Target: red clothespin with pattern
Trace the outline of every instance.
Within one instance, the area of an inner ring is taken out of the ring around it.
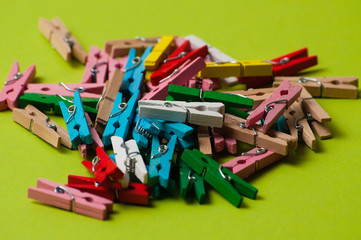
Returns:
[[[312,66],[317,65],[317,57],[316,55],[312,56],[308,56],[308,51],[307,47],[302,49],[298,50],[282,56],[271,60],[272,61],[266,61],[273,65],[273,75],[276,76],[288,76],[293,75],[307,68]]]
[[[176,69],[186,61],[188,60],[192,61],[198,57],[200,57],[205,58],[208,53],[208,49],[207,45],[205,45],[199,48],[192,51],[191,52],[191,47],[190,42],[187,40],[178,48],[165,60],[164,59],[164,64],[151,75],[151,82],[153,86],[154,86],[158,85],[159,81],[167,77],[168,76]]]
[[[9,109],[13,110],[13,109],[18,106],[18,99],[24,92],[28,83],[32,82],[35,77],[36,69],[34,64],[30,65],[24,73],[19,73],[19,62],[15,61],[13,64],[4,86],[0,94],[0,112]]]
[[[114,184],[117,183],[122,183],[122,180],[124,175],[121,171],[112,160],[104,151],[104,150],[99,147],[96,148],[97,156],[91,162],[89,161],[82,161],[82,164],[92,173],[93,173],[96,178],[101,185],[108,189],[110,188],[114,188]]]
[[[301,86],[291,86],[289,81],[285,80],[272,94],[272,95],[260,104],[248,117],[245,123],[245,127],[249,127],[253,126],[260,120],[264,117],[264,122],[262,130],[263,133],[266,133],[278,119],[283,113],[285,109],[292,105],[295,100],[300,96],[302,88]]]

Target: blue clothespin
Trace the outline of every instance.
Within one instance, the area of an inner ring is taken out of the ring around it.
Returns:
[[[92,136],[89,129],[88,124],[86,120],[80,95],[78,91],[74,91],[74,96],[73,105],[69,106],[69,109],[63,101],[59,102],[62,114],[66,124],[70,139],[74,148],[76,148],[82,143],[89,144],[93,144]]]
[[[168,183],[171,165],[172,160],[177,140],[177,136],[173,135],[167,145],[160,145],[158,136],[154,135],[152,139],[151,159],[150,159],[148,185],[152,186],[156,185],[159,181],[160,186],[164,188],[168,188]]]
[[[132,131],[132,135],[134,139],[137,143],[140,146],[144,148],[148,148],[149,139],[154,135],[159,135],[159,134],[161,130],[156,126],[152,123],[143,118],[140,118],[137,113],[138,109],[137,110],[134,122],[135,127],[134,127]]]
[[[126,90],[129,91],[130,96],[134,94],[137,90],[141,90],[142,85],[143,81],[143,76],[145,69],[144,62],[150,53],[152,49],[152,46],[148,46],[150,47],[147,47],[142,56],[143,57],[137,57],[136,54],[136,50],[133,48],[130,49],[127,63],[125,67],[125,75],[124,75],[122,84],[120,90],[122,91]]]
[[[111,139],[110,141],[111,136],[118,136],[126,140],[129,129],[131,123],[133,119],[134,114],[137,107],[137,100],[139,99],[140,93],[138,89],[131,97],[127,103],[122,103],[122,93],[120,92],[118,93],[115,101],[107,124],[104,131],[103,136],[103,142],[105,146],[111,145]]]

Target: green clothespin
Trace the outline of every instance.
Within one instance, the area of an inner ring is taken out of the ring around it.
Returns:
[[[255,199],[257,194],[258,190],[251,185],[240,178],[208,156],[202,153],[197,149],[190,150],[186,148],[181,156],[182,160],[199,175],[203,176],[203,179],[209,183],[216,190],[231,203],[235,206],[239,207],[243,199],[241,194],[251,199]]]
[[[50,95],[31,93],[26,93],[20,97],[19,102],[19,107],[24,108],[29,104],[34,106],[43,112],[52,112],[56,115],[62,115],[60,108],[59,101],[63,100],[67,107],[73,104],[72,102],[75,97],[62,97],[55,95]],[[88,113],[91,117],[96,116],[97,112],[96,107],[99,99],[89,98],[82,98],[83,105],[84,111]]]
[[[176,100],[177,101],[198,102],[202,101],[209,102],[220,102],[224,104],[226,108],[225,112],[234,115],[238,117],[247,118],[249,114],[235,108],[244,108],[251,109],[253,105],[253,99],[243,97],[236,95],[218,92],[212,91],[202,91],[199,89],[170,84],[168,90],[169,96],[165,99],[168,101]]]
[[[204,183],[203,178],[186,165],[182,160],[179,160],[180,178],[180,195],[182,198],[186,198],[188,192],[190,192],[194,186],[194,190],[197,201],[201,204],[203,204],[205,200],[206,195]]]

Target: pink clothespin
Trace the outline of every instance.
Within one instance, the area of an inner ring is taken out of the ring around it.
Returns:
[[[96,151],[96,148],[99,147],[103,150],[104,150],[104,146],[102,141],[98,134],[98,133],[94,127],[92,122],[87,112],[85,115],[88,125],[90,132],[92,136],[93,142],[91,146],[94,151]],[[83,143],[78,146],[79,151],[81,152],[82,158],[86,158],[87,156],[87,145]]]
[[[85,193],[73,188],[56,183],[40,177],[37,181],[37,187],[28,187],[28,198],[36,200],[46,204],[84,215],[102,220],[106,218],[108,212],[112,212],[113,208],[113,202],[105,198],[100,197],[89,193]]]
[[[227,168],[239,177],[241,178],[245,178],[257,171],[279,160],[285,156],[269,151],[264,148],[260,148],[256,147],[248,152],[242,154],[242,155],[235,158],[221,165]]]
[[[203,58],[199,57],[197,58],[191,62],[188,60],[173,72],[172,74],[165,78],[160,81],[158,86],[144,96],[141,100],[165,100],[165,99],[168,94],[168,88],[169,84],[182,85],[186,84],[190,79],[196,75],[199,71],[205,67],[205,63]]]
[[[109,57],[108,68],[108,73],[109,79],[112,75],[112,74],[116,68],[122,70],[120,71],[124,71],[126,64],[128,60],[128,56],[124,56],[126,57],[121,57],[120,59],[116,59],[111,57]]]
[[[254,126],[256,122],[264,118],[264,124],[262,130],[263,133],[266,133],[278,119],[283,113],[285,109],[292,105],[293,102],[299,97],[301,93],[302,87],[298,85],[293,87],[287,79],[272,93],[272,95],[260,104],[248,117],[245,123],[245,127],[249,127]]]
[[[104,50],[100,50],[100,49],[94,46],[91,46],[87,61],[85,68],[83,77],[81,82],[84,83],[104,83],[106,79],[108,66],[109,56]]]
[[[225,144],[227,151],[231,154],[236,154],[237,152],[237,142],[234,138],[226,137],[225,138]]]
[[[79,94],[80,94],[81,98],[100,98],[105,84],[103,83],[93,83],[71,84],[66,84],[62,82],[58,83],[60,84],[28,84],[25,93],[33,93],[51,95],[58,95],[66,97],[72,97],[74,96],[74,92],[78,90]]]
[[[19,62],[15,61],[6,80],[5,85],[2,90],[0,94],[0,112],[9,109],[13,110],[13,109],[18,106],[18,98],[23,94],[27,84],[33,81],[36,73],[36,69],[34,64],[30,65],[24,73],[19,73]]]
[[[225,146],[225,141],[224,136],[219,133],[213,130],[215,129],[211,128],[211,133],[213,141],[213,144],[215,152],[220,152],[224,150]]]
[[[213,81],[209,79],[205,79],[197,78],[195,79],[193,79],[189,80],[188,85],[188,87],[202,89],[204,91],[213,91]]]

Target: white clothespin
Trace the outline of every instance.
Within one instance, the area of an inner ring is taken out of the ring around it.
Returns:
[[[111,139],[112,144],[115,155],[116,164],[119,169],[124,173],[125,188],[127,188],[129,183],[129,173],[134,173],[135,175],[142,183],[147,184],[148,180],[148,172],[145,165],[142,157],[138,148],[136,141],[132,139],[124,142],[123,138],[116,136],[112,136]]]
[[[194,124],[203,126],[222,127],[223,123],[223,116],[225,111],[225,107],[223,103],[213,102],[197,102],[171,101],[148,100],[142,100],[138,102],[139,110],[139,117],[144,118],[150,118],[178,122]]]

